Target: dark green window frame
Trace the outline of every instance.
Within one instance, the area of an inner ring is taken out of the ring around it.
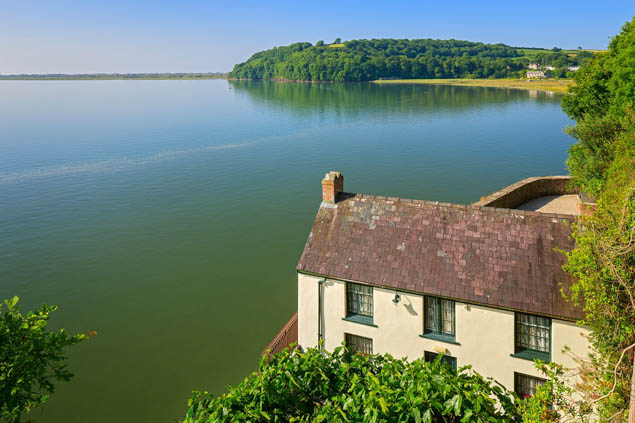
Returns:
[[[457,361],[456,357],[449,356],[444,354],[441,359],[441,363],[447,365],[451,368],[456,371],[457,369]],[[427,362],[434,362],[441,354],[436,353],[428,351],[424,351],[424,360]]]
[[[345,343],[346,347],[352,351],[367,355],[373,355],[373,339],[347,333],[345,333]]]
[[[456,320],[455,301],[429,296],[424,296],[424,337],[428,337],[450,342],[454,342],[456,337]]]
[[[515,350],[513,356],[516,357],[531,360],[538,359],[549,362],[551,358],[552,330],[552,318],[524,313],[517,312],[515,315]]]
[[[373,321],[373,310],[374,306],[373,301],[373,287],[369,285],[358,284],[350,282],[346,282],[346,315],[345,320],[374,326]]]
[[[547,381],[538,377],[530,376],[525,374],[514,372],[514,392],[522,398],[528,398],[535,395],[537,387],[541,385]]]

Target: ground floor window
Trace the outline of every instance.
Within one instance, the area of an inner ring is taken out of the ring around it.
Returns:
[[[442,360],[441,358],[442,363],[444,363],[455,370],[457,370],[457,358],[446,355],[443,355]],[[424,351],[424,357],[425,361],[430,362],[431,362],[435,361],[440,354],[428,351]]]
[[[537,387],[543,384],[546,380],[539,378],[519,373],[514,373],[515,377],[514,388],[515,392],[522,398],[527,398],[535,395]]]
[[[373,353],[373,343],[372,339],[346,333],[345,336],[345,344],[351,351],[358,352],[363,354],[370,355]]]

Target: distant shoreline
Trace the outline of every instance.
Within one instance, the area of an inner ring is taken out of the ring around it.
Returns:
[[[503,88],[531,90],[536,90],[548,92],[567,93],[569,86],[575,85],[574,81],[569,79],[546,79],[540,80],[504,79],[395,79],[364,81],[368,83],[379,84],[413,84],[448,85]],[[216,74],[98,74],[20,75],[0,75],[0,80],[57,80],[61,81],[68,80],[80,80],[84,81],[99,80],[208,80],[212,79],[241,80],[250,80],[241,78],[229,78],[227,74],[214,73]],[[297,83],[339,83],[335,81],[311,81],[276,79],[271,79],[270,82]]]
[[[133,74],[128,74],[30,74],[8,75],[0,75],[0,80],[189,80],[212,79],[227,79],[227,73],[135,73]]]
[[[441,85],[475,86],[482,87],[509,88],[515,89],[534,90],[562,93],[567,93],[569,86],[575,85],[574,81],[569,79],[553,79],[533,80],[511,79],[401,79],[397,80],[376,80],[370,82],[378,84],[418,84]]]

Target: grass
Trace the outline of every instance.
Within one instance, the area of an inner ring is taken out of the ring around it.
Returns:
[[[545,49],[523,48],[519,48],[515,50],[518,50],[522,55],[524,55],[513,59],[517,61],[524,59],[528,59],[533,60],[539,53],[547,54],[554,53],[549,49]],[[595,50],[585,49],[581,50],[573,49],[568,50],[562,50],[562,52],[567,54],[570,57],[574,57],[581,51],[586,51],[594,53],[601,52],[605,50]]]
[[[341,48],[345,47],[345,44],[343,43],[339,43],[337,44],[332,44],[328,45],[328,47],[335,48]]]
[[[506,88],[547,91],[551,92],[566,93],[568,86],[575,84],[572,80],[566,79],[522,80],[524,79],[404,79],[400,80],[382,80],[372,81],[373,83],[384,84],[419,84],[442,85],[451,85],[470,86],[489,87]]]

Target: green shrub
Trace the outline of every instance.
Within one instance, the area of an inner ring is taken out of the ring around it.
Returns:
[[[207,392],[193,392],[185,423],[226,422],[423,422],[506,422],[517,421],[515,396],[499,384],[476,373],[468,366],[457,371],[442,363],[439,357],[433,364],[420,359],[409,362],[405,359],[396,359],[388,354],[367,356],[339,347],[332,353],[321,352],[317,349],[309,349],[304,352],[288,349],[279,354],[261,360],[259,369],[223,395],[216,397]]]
[[[57,309],[57,307],[44,305],[38,311],[31,311],[23,315],[18,304],[18,297],[5,301],[6,311],[0,302],[0,421],[4,423],[18,423],[24,415],[33,409],[42,406],[54,391],[56,381],[69,381],[73,375],[66,366],[65,348],[79,343],[90,338],[94,333],[70,335],[63,330],[52,332],[47,330],[49,314]]]

